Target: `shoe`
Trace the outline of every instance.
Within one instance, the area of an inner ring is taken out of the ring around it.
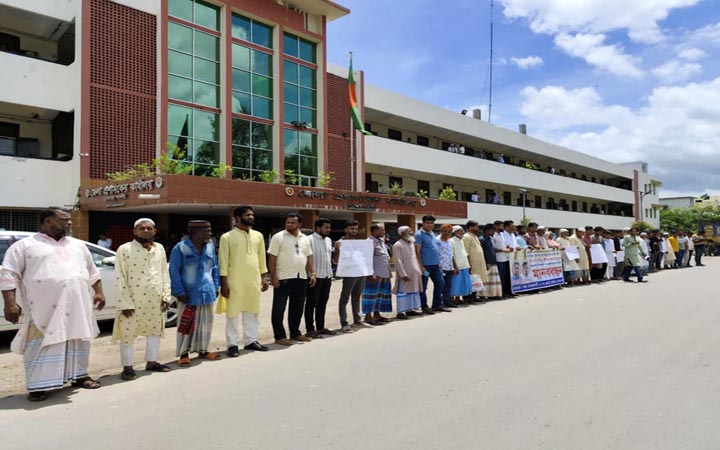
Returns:
[[[269,348],[265,346],[260,344],[260,343],[256,341],[243,347],[245,348],[243,349],[248,350],[264,352],[269,350]]]
[[[218,360],[222,358],[223,357],[219,354],[214,352],[201,352],[199,353],[199,357],[200,359],[213,360]]]
[[[318,332],[317,331],[313,331],[308,333],[304,336],[311,338],[312,339],[318,339],[320,336]]]
[[[238,357],[240,354],[238,347],[239,346],[230,346],[228,349],[227,353],[228,357]]]
[[[443,306],[445,307],[443,308],[458,308],[458,305],[454,304],[448,304]]]
[[[637,281],[640,283],[646,283],[649,281],[642,279]]]
[[[428,308],[423,308],[422,310],[422,314],[427,315],[433,315],[435,314],[432,309]]]
[[[440,308],[433,308],[433,311],[436,312],[451,312],[451,310],[443,307],[438,307]]]
[[[409,317],[417,316],[421,316],[423,314],[420,312],[416,312],[418,311],[410,310],[412,311],[407,311],[406,310],[405,315]]]
[[[629,279],[623,279],[624,282],[634,283],[634,281]]]
[[[294,342],[290,340],[285,338],[280,338],[282,339],[277,339],[275,340],[275,344],[285,346],[290,346],[294,345]]]
[[[337,334],[336,332],[328,329],[323,329],[318,332],[319,335],[324,335],[333,336]]]
[[[409,317],[404,313],[400,313],[396,315],[396,319],[399,320],[409,320]]]
[[[341,328],[341,330],[342,332],[347,333],[351,333],[355,332],[355,328],[354,330],[350,325],[346,325]]]
[[[306,336],[300,335],[297,336],[289,338],[294,341],[303,342],[311,342],[312,340],[312,338]]]

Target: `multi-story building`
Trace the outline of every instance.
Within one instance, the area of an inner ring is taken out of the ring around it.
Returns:
[[[363,136],[350,128],[347,70],[326,64],[327,23],[349,14],[347,9],[328,0],[49,0],[0,0],[0,171],[0,228],[35,229],[38,209],[48,206],[79,206],[74,215],[76,235],[93,239],[103,231],[119,244],[131,236],[130,224],[140,216],[153,216],[163,234],[180,233],[189,218],[207,217],[219,231],[230,227],[228,208],[243,203],[256,205],[262,232],[282,227],[281,215],[290,210],[303,211],[308,223],[321,214],[338,221],[356,217],[365,229],[374,220],[414,225],[419,216],[430,213],[445,221],[522,219],[522,215],[551,227],[591,224],[615,228],[628,225],[635,218],[653,220],[657,182],[647,175],[647,164],[617,165],[364,84],[363,72],[356,73],[358,98],[365,123],[376,136]],[[438,191],[447,186],[457,192],[460,201],[438,200]],[[128,173],[135,166],[134,179],[109,182],[107,174]],[[162,166],[156,174],[137,167],[155,160]],[[464,147],[465,155],[442,151],[451,144]],[[391,185],[401,185],[405,195],[389,195]],[[178,161],[188,174],[176,174]],[[470,201],[477,190],[479,202]]]

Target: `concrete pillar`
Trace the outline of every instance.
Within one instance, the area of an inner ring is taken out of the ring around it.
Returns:
[[[169,238],[170,232],[169,213],[159,213],[155,214],[155,218],[156,228],[157,234],[167,236],[165,237]]]
[[[414,215],[398,215],[397,220],[397,224],[398,228],[402,226],[407,226],[414,230],[416,230],[416,216]]]
[[[372,213],[366,212],[360,213],[354,213],[353,219],[359,222],[359,237],[366,238],[370,235],[370,227],[373,222],[372,217]]]
[[[73,237],[83,240],[88,241],[90,237],[89,234],[89,211],[82,211],[78,209],[75,209],[71,211],[72,228],[73,232]]]
[[[302,227],[309,229],[314,230],[314,222],[320,217],[319,210],[300,210],[299,212],[303,218],[303,222]]]

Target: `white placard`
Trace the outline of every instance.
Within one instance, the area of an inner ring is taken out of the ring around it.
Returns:
[[[590,251],[590,253],[592,264],[600,264],[607,263],[608,259],[607,254],[603,245],[601,244],[592,244]]]
[[[573,260],[579,259],[579,255],[578,248],[577,246],[570,246],[565,248],[565,252],[568,259]]]
[[[340,252],[336,274],[337,277],[354,277],[371,276],[373,273],[373,259],[374,247],[372,241],[361,239],[356,240],[339,240]]]
[[[625,258],[624,259],[625,253],[624,251],[618,251],[616,254],[616,260],[619,262],[623,262]]]

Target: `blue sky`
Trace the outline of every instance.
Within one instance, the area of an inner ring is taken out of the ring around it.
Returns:
[[[663,195],[720,194],[720,15],[720,0],[575,0],[569,4],[564,0],[496,0],[493,108],[493,124],[512,129],[525,122],[531,135],[616,162],[645,160],[664,183]],[[365,71],[366,82],[457,111],[480,106],[487,119],[490,0],[406,0],[341,0],[352,14],[331,23],[328,28],[328,61],[346,66],[350,49],[354,52],[354,69]]]

